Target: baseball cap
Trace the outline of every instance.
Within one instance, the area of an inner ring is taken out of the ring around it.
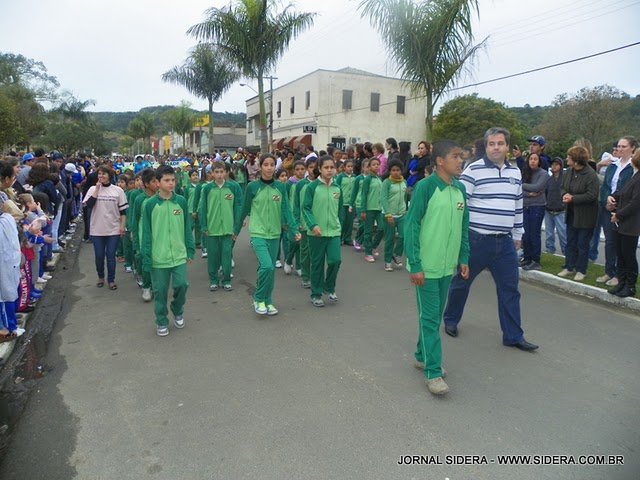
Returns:
[[[535,135],[528,139],[528,142],[535,142],[543,146],[545,145],[545,138],[542,136],[539,135]]]
[[[31,160],[35,158],[35,155],[32,153],[27,153],[23,155],[22,160],[24,162]]]
[[[65,171],[73,173],[75,173],[77,170],[76,166],[72,163],[67,163],[65,166]]]
[[[564,166],[564,162],[562,158],[560,157],[555,157],[551,162],[551,164],[556,163],[558,163],[562,166]]]

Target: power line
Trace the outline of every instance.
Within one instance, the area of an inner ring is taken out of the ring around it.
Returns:
[[[640,45],[640,41],[625,45],[608,50],[569,60],[553,64],[492,79],[475,83],[452,88],[448,91],[456,91],[496,82],[529,74],[557,67],[574,63],[604,55],[632,47]],[[345,113],[343,109],[335,112],[323,114],[318,114],[302,117],[296,117],[284,119],[281,121],[297,121],[323,117]],[[366,110],[370,109],[370,105],[349,110],[348,113]],[[406,98],[406,101],[420,100],[426,97],[426,95],[421,95],[413,97]],[[380,103],[380,107],[396,104],[397,101]]]

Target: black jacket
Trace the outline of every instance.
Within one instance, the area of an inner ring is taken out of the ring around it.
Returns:
[[[568,193],[573,195],[573,201],[567,204],[567,211],[566,222],[576,228],[594,228],[597,222],[598,212],[598,197],[600,185],[598,176],[594,170],[587,166],[579,170],[568,169],[564,173],[562,187],[561,191],[562,195]]]
[[[635,236],[640,236],[640,175],[637,171],[625,184],[623,188],[612,195],[616,200],[616,215],[619,219],[617,231],[620,234]]]

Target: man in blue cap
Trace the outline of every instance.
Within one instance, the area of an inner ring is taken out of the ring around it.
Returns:
[[[529,145],[529,150],[530,154],[535,154],[539,156],[540,162],[540,167],[547,171],[549,169],[551,162],[550,156],[545,153],[544,150],[546,143],[545,138],[540,135],[535,135],[528,139]],[[516,157],[517,166],[521,170],[525,167],[526,162],[522,155],[522,153],[516,145],[512,150],[513,155]]]
[[[35,158],[34,154],[29,152],[23,155],[22,160],[22,167],[17,176],[16,180],[20,185],[24,186],[27,178],[32,167]]]

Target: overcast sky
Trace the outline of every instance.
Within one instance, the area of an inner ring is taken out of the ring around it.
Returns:
[[[163,72],[183,62],[189,50],[196,42],[184,33],[190,26],[203,21],[206,8],[227,5],[229,0],[54,0],[0,0],[0,15],[6,24],[13,24],[16,28],[3,31],[1,51],[21,54],[44,62],[50,73],[58,78],[62,86],[83,100],[95,99],[94,111],[136,111],[145,106],[177,104],[183,99],[190,100],[195,108],[206,110],[206,103],[191,96],[182,88],[163,83],[160,78]],[[482,81],[588,55],[639,41],[640,0],[480,0],[480,15],[474,30],[477,41],[489,36],[486,48],[476,60],[473,76],[462,80],[461,85]],[[297,10],[318,12],[314,27],[292,42],[273,74],[278,77],[275,86],[284,84],[319,68],[336,70],[347,66],[385,75],[394,75],[393,58],[387,58],[384,46],[376,31],[357,11],[359,0],[297,0]],[[513,106],[550,104],[556,95],[606,83],[617,87],[634,96],[640,93],[640,45],[606,55],[546,71],[460,91],[455,94],[475,93]],[[235,84],[213,108],[217,111],[245,111],[245,100],[255,94],[250,89]],[[243,80],[255,87],[255,81]]]

